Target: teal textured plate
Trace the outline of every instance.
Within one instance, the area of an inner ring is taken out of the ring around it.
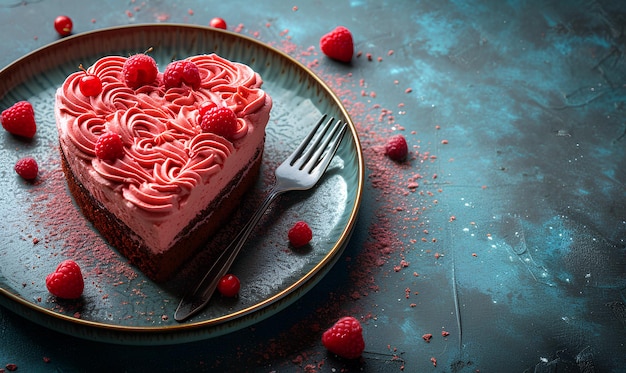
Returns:
[[[0,133],[0,203],[4,218],[0,223],[0,304],[33,321],[61,332],[92,340],[124,344],[173,344],[214,337],[252,324],[277,312],[301,297],[329,271],[345,247],[355,223],[361,197],[364,171],[362,154],[355,128],[341,102],[326,84],[293,58],[256,40],[231,32],[190,25],[157,24],[117,27],[68,37],[29,54],[0,71],[0,108],[5,108],[20,100],[29,100],[35,108],[38,131],[33,141],[26,141],[4,132]],[[145,51],[150,47],[161,71],[170,60],[205,53],[216,53],[231,60],[248,64],[262,76],[265,90],[273,97],[274,106],[268,128],[262,176],[238,213],[212,243],[227,242],[233,233],[264,195],[273,179],[273,170],[293,149],[323,112],[349,122],[350,129],[326,175],[314,191],[289,193],[273,205],[231,270],[242,280],[242,289],[237,300],[214,297],[206,310],[184,323],[177,323],[172,317],[181,293],[206,267],[211,255],[201,253],[169,283],[159,285],[150,281],[109,247],[82,217],[68,193],[60,166],[53,106],[55,89],[80,65],[88,66],[105,55],[128,55]],[[86,284],[83,297],[76,301],[61,301],[47,293],[44,277],[67,257],[81,264]],[[315,232],[311,245],[303,250],[292,250],[287,246],[286,231],[297,220],[307,220]],[[24,182],[12,171],[16,160],[27,155],[35,156],[40,166],[40,176],[35,183]]]

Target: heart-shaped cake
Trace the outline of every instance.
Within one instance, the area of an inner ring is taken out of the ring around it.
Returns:
[[[214,54],[195,56],[171,63],[160,73],[151,57],[142,54],[129,57],[109,56],[100,59],[86,70],[71,74],[57,91],[55,109],[63,168],[72,194],[83,213],[108,241],[149,277],[158,281],[165,280],[215,232],[237,206],[242,196],[254,183],[258,176],[272,101],[269,95],[261,89],[262,78],[247,65],[229,61]]]

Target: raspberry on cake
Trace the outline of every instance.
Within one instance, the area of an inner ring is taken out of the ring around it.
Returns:
[[[167,280],[226,220],[238,205],[243,195],[255,182],[259,173],[272,101],[269,95],[261,89],[262,78],[247,65],[231,62],[214,54],[189,57],[171,64],[166,85],[164,74],[158,72],[153,79],[153,62],[145,55],[103,57],[87,69],[87,73],[96,77],[102,82],[102,92],[90,98],[80,92],[80,83],[86,72],[81,71],[70,75],[56,92],[55,113],[59,135],[62,164],[71,192],[84,214],[107,240],[150,278],[157,281]],[[232,115],[233,120],[225,128],[213,129],[200,123],[219,109]]]

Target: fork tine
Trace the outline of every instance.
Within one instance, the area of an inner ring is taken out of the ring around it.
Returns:
[[[338,119],[327,136],[328,129],[335,120],[331,118],[326,127],[323,134],[320,135],[320,139],[325,136],[322,144],[320,146],[319,141],[315,144],[315,150],[312,146],[310,152],[315,151],[306,161],[306,163],[300,166],[300,169],[308,173],[318,172],[323,174],[333,157],[345,133],[347,126],[347,124]]]
[[[284,164],[288,162],[290,166],[293,166],[296,161],[301,158],[302,154],[305,150],[317,132],[318,132],[319,128],[327,117],[327,114],[324,114],[319,120],[315,126],[302,141],[298,147],[284,162]]]
[[[307,147],[297,159],[293,160],[292,166],[296,167],[297,169],[302,170],[305,164],[307,164],[312,158],[315,152],[327,146],[325,143],[324,146],[320,146],[320,144],[323,140],[327,138],[327,133],[333,122],[335,118],[331,117],[321,129],[317,126],[311,131],[310,135],[315,133],[315,138],[312,144],[307,144]],[[326,119],[325,115],[323,118]]]

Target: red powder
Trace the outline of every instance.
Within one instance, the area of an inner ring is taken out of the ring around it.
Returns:
[[[346,106],[356,126],[361,141],[368,172],[367,183],[377,191],[377,213],[368,230],[368,238],[359,256],[353,259],[355,265],[351,267],[350,275],[357,290],[376,287],[374,268],[384,267],[394,254],[402,254],[407,248],[394,231],[399,231],[396,220],[390,217],[398,211],[414,212],[411,208],[402,207],[405,203],[406,188],[414,190],[420,187],[416,180],[423,177],[420,173],[403,182],[405,171],[414,167],[410,162],[418,158],[420,146],[416,146],[414,155],[406,164],[397,164],[384,157],[383,144],[391,131],[383,127],[382,130],[377,129],[375,123],[386,123],[397,128],[403,128],[395,122],[392,110],[384,108],[375,102],[369,107],[360,101],[358,92],[364,97],[376,98],[376,95],[370,95],[363,89],[367,84],[362,78],[355,82],[344,77],[326,74],[320,69],[314,70],[343,98],[342,103]],[[393,270],[399,272],[407,263],[403,258],[401,264],[393,266]],[[420,164],[434,160],[426,153]],[[419,214],[412,218],[402,221],[411,223],[419,218]],[[365,55],[371,60],[371,53]],[[364,297],[368,291],[361,291]],[[373,115],[377,108],[378,116]],[[431,196],[431,191],[426,191]],[[412,238],[413,242],[419,241]]]
[[[72,198],[67,189],[64,175],[60,167],[58,158],[47,161],[48,165],[41,175],[42,182],[38,187],[30,191],[36,195],[29,209],[33,224],[42,227],[46,235],[37,241],[43,243],[46,248],[54,248],[50,252],[51,256],[61,256],[73,259],[81,266],[85,278],[93,280],[105,276],[110,283],[121,282],[125,283],[137,277],[135,270],[111,248],[101,237],[98,233],[91,229],[90,224],[74,204]]]

